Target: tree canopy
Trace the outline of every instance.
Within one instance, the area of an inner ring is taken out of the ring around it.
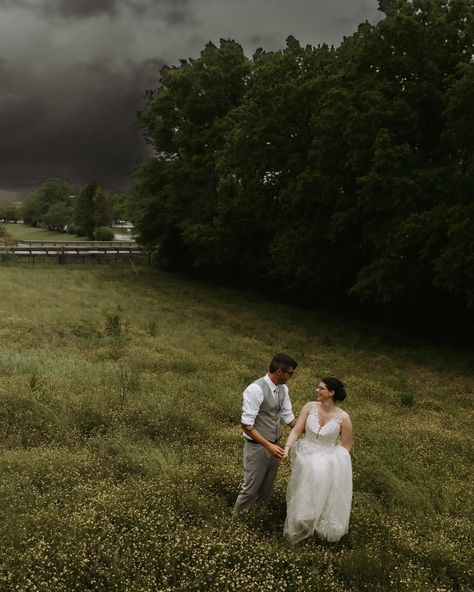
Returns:
[[[135,220],[142,243],[159,244],[163,263],[182,269],[194,269],[213,278],[245,280],[256,286],[278,286],[278,292],[310,305],[344,302],[366,303],[387,310],[433,315],[442,310],[463,310],[468,317],[474,310],[474,110],[474,5],[472,0],[381,0],[380,7],[386,17],[375,26],[364,23],[337,48],[302,46],[290,36],[284,50],[273,52],[258,50],[250,60],[236,42],[222,40],[218,47],[208,43],[197,60],[182,60],[179,67],[163,68],[159,89],[153,93],[139,120],[155,153],[135,171]]]

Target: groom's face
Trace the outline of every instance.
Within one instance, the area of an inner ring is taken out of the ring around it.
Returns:
[[[278,384],[286,384],[286,383],[292,376],[294,372],[294,368],[290,366],[286,370],[284,369],[278,369],[278,380],[279,380]]]

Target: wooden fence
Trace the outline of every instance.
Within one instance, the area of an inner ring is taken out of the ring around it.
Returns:
[[[136,247],[137,243],[133,240],[124,240],[100,241],[90,240],[92,241],[84,240],[77,241],[71,240],[58,240],[54,241],[48,240],[23,240],[15,239],[10,246],[29,247],[34,247],[38,246],[43,247],[87,247],[91,248],[100,247],[108,247],[113,248],[122,247]]]
[[[97,241],[89,245],[65,242],[60,246],[56,243],[33,244],[32,240],[27,244],[0,246],[0,261],[5,262],[17,259],[35,262],[41,260],[55,261],[60,264],[93,262],[98,263],[110,263],[129,262],[145,264],[150,264],[155,251],[136,246],[122,246],[111,243],[106,246],[99,245]],[[43,241],[34,241],[38,243]]]

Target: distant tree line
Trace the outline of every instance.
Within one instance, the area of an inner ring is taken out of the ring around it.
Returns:
[[[20,218],[20,211],[16,204],[12,203],[7,203],[5,204],[0,204],[0,221],[13,223],[17,223]]]
[[[324,45],[301,47],[297,40],[289,36],[285,50],[274,52],[259,50],[248,60],[240,45],[231,40],[207,44],[198,59],[183,59],[178,67],[163,67],[159,89],[152,92],[139,120],[155,154],[135,170],[135,220],[142,243],[159,244],[162,264],[254,287],[264,287],[310,306],[354,302],[382,310],[434,314],[455,309],[469,315],[474,309],[474,65],[473,61],[474,13],[472,0],[382,0],[379,4],[386,17],[375,26],[365,23],[336,49]]]
[[[112,240],[115,234],[108,228],[114,220],[123,219],[126,209],[127,195],[123,193],[115,193],[107,192],[95,183],[90,183],[78,191],[68,181],[61,179],[48,179],[38,189],[28,195],[20,210],[24,222],[33,226],[40,226],[56,232],[67,232],[75,235],[87,237],[91,240]]]

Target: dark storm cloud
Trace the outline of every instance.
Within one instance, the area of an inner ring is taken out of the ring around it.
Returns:
[[[126,8],[137,15],[152,15],[161,18],[169,24],[176,25],[181,23],[194,21],[189,8],[189,0],[81,0],[55,0],[55,2],[45,2],[44,9],[46,13],[57,14],[65,18],[87,18],[103,14],[114,16]]]
[[[119,188],[127,182],[127,174],[144,155],[145,147],[137,126],[136,112],[144,105],[144,89],[156,87],[162,63],[149,61],[138,64],[116,64],[102,61],[46,72],[29,72],[26,85],[24,73],[16,73],[0,63],[0,74],[3,90],[0,100],[0,119],[2,131],[0,138],[0,185],[5,188],[36,186],[43,179],[55,176],[65,177],[80,184],[93,179],[109,188]]]
[[[87,17],[96,16],[102,14],[107,14],[113,16],[116,14],[121,2],[117,0],[56,0],[54,1],[48,1],[43,4],[42,8],[46,14],[58,14],[66,18]]]
[[[136,15],[141,16],[148,15],[163,19],[168,25],[175,25],[194,22],[194,18],[190,8],[190,0],[39,0],[0,0],[0,8],[19,9],[25,9],[37,15],[48,18],[57,17],[68,19],[84,19],[104,15],[115,18],[120,13],[127,10]]]
[[[136,113],[144,104],[143,95],[146,89],[158,87],[160,65],[177,64],[180,58],[197,57],[208,41],[218,43],[220,38],[231,38],[241,43],[248,56],[259,46],[267,50],[281,50],[288,35],[293,34],[303,44],[336,43],[355,30],[359,22],[377,19],[377,0],[180,0],[0,0],[0,189],[32,188],[47,177],[60,176],[82,184],[93,179],[107,187],[125,186],[129,180],[128,173],[147,152],[136,119]]]

